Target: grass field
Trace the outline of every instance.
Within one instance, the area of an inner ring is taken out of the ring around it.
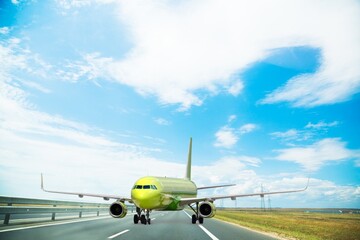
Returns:
[[[258,210],[217,210],[216,218],[243,226],[262,231],[275,233],[282,237],[290,239],[305,239],[316,240],[320,239],[349,240],[360,240],[360,214],[350,214],[312,213],[308,213],[304,211],[296,210],[274,210],[265,212]]]

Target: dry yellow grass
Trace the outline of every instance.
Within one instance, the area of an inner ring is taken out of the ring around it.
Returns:
[[[263,212],[264,211],[228,210],[218,210],[216,216],[219,219],[255,229],[263,231],[276,233],[281,236],[296,239],[306,239],[317,240],[321,239],[348,240],[360,240],[360,214],[339,214],[317,213],[308,213],[301,211],[290,211],[279,210]]]

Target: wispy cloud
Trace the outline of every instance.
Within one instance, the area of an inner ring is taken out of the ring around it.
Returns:
[[[237,96],[241,93],[244,88],[244,85],[242,81],[239,80],[234,82],[233,81],[232,85],[229,86],[228,91],[231,95],[236,96]]]
[[[9,33],[10,31],[9,27],[1,27],[0,30],[0,34],[4,34],[5,35]]]
[[[163,118],[155,118],[154,121],[156,123],[159,125],[167,126],[171,125],[171,122],[170,121]]]
[[[278,139],[283,143],[287,144],[288,145],[292,145],[294,141],[295,142],[298,142],[305,141],[310,139],[315,135],[314,132],[310,131],[300,130],[294,129],[290,129],[284,132],[276,132],[270,133],[270,136],[276,139]]]
[[[274,132],[269,135],[276,137],[277,138],[289,139],[293,139],[298,137],[298,131],[295,129],[290,129],[290,130],[283,132]]]
[[[237,116],[235,115],[230,115],[228,119],[228,123],[230,124],[232,122],[236,120]]]
[[[18,5],[19,4],[19,0],[11,0],[11,1],[14,5]]]
[[[310,140],[314,138],[315,137],[319,137],[323,135],[325,133],[332,127],[339,125],[338,121],[329,122],[329,123],[322,121],[317,122],[319,123],[314,123],[314,124],[310,122],[302,129],[290,129],[286,131],[282,132],[274,132],[269,134],[274,138],[279,139],[284,143],[290,145],[294,144],[292,143],[294,142],[298,142]]]
[[[356,167],[360,167],[360,159],[359,159],[355,161],[355,165]]]
[[[240,127],[239,130],[240,135],[242,135],[248,133],[249,133],[255,130],[257,126],[255,124],[249,123],[250,124],[246,124]]]
[[[105,78],[109,79],[109,66],[113,63],[113,59],[108,57],[102,57],[98,52],[86,54],[81,55],[82,59],[73,62],[68,60],[62,67],[57,67],[55,74],[57,76],[63,80],[72,82],[76,82],[83,78],[90,80],[95,80],[98,78]]]
[[[275,150],[278,154],[275,158],[276,160],[287,161],[293,162],[301,165],[305,170],[310,171],[315,171],[327,164],[340,162],[342,161],[355,159],[357,162],[360,157],[360,150],[351,150],[346,147],[346,143],[342,141],[338,138],[327,138],[314,143],[308,146],[300,147],[295,147],[284,149]]]
[[[321,122],[315,123],[314,124],[310,122],[304,127],[307,128],[320,129],[327,128],[335,126],[336,126],[340,123],[338,121],[334,121],[330,123],[327,123],[323,121],[319,121]]]

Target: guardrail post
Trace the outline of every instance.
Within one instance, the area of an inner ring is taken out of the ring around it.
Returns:
[[[100,211],[100,205],[98,205],[97,217],[98,215],[99,217]]]
[[[80,210],[79,214],[79,218],[82,218],[82,211]],[[81,209],[83,206],[80,206]]]
[[[54,221],[55,221],[55,211],[54,213],[53,211],[51,220]],[[53,205],[53,207],[56,207],[56,205]]]
[[[7,224],[5,225],[9,224],[10,218],[10,213],[6,213],[8,214],[5,214],[4,224]],[[12,206],[12,203],[9,203],[6,205],[11,206]]]

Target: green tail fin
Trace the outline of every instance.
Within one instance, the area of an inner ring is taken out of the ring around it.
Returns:
[[[188,157],[186,172],[186,179],[187,179],[191,180],[191,167],[192,151],[192,138],[190,138],[189,148]]]

